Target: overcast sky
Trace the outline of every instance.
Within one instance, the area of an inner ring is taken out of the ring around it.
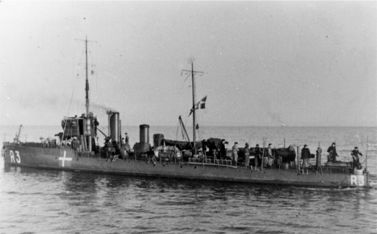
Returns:
[[[375,1],[365,2],[231,2],[114,2],[90,1],[28,2],[1,0],[0,5],[0,124],[39,124],[58,125],[63,116],[84,113],[84,86],[85,82],[84,65],[84,43],[78,39],[87,38],[95,42],[89,43],[89,50],[91,102],[97,104],[90,109],[102,120],[106,118],[103,106],[117,110],[121,113],[122,123],[128,125],[147,123],[154,125],[176,125],[178,115],[182,115],[189,124],[188,114],[191,104],[191,81],[181,74],[181,69],[189,68],[189,58],[195,58],[195,68],[204,71],[204,75],[197,78],[197,100],[208,94],[207,109],[197,112],[200,125],[307,126],[377,126],[376,52],[377,38],[377,5]]]

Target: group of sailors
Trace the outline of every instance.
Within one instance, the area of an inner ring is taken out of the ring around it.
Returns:
[[[258,168],[262,166],[267,168],[275,166],[280,167],[282,163],[282,158],[279,154],[276,158],[273,152],[272,145],[273,144],[269,143],[267,148],[266,149],[260,148],[259,144],[256,144],[255,148],[253,150],[253,156],[251,150],[251,149],[248,143],[245,143],[245,145],[243,149],[244,159],[244,163],[246,167],[251,167]],[[239,161],[239,153],[240,149],[238,145],[238,142],[234,142],[234,144],[232,147],[231,151],[232,161],[234,165],[238,165]],[[250,161],[250,159],[254,159],[254,161]]]
[[[257,143],[254,149],[254,157],[251,154],[250,148],[248,143],[246,143],[243,149],[245,158],[245,166],[253,168],[249,159],[254,159],[254,167],[257,168],[262,166],[267,168],[275,166],[280,168],[282,164],[282,156],[274,154],[273,148],[271,143],[269,143],[267,149],[261,149]],[[302,169],[302,173],[307,174],[310,166],[311,166],[309,162],[310,158],[315,158],[316,162],[314,167],[318,170],[322,169],[321,168],[321,162],[322,150],[320,146],[316,149],[316,154],[311,154],[310,150],[307,144],[304,144],[301,153],[302,164],[300,165]],[[362,169],[362,166],[360,162],[360,156],[363,156],[356,145],[352,151],[351,150],[352,161],[351,165],[353,170],[356,169]],[[327,161],[331,163],[337,162],[337,157],[339,156],[336,149],[336,143],[334,142],[327,148]],[[240,149],[238,145],[238,142],[234,142],[234,144],[232,147],[232,161],[234,165],[238,165],[239,159],[239,153]]]
[[[259,144],[256,144],[255,148],[251,149],[248,143],[245,143],[245,146],[242,148],[239,147],[238,142],[235,142],[231,149],[231,155],[228,155],[226,145],[229,143],[223,139],[220,142],[218,147],[210,147],[209,142],[203,140],[201,143],[201,147],[199,150],[199,155],[206,157],[210,156],[216,159],[226,160],[230,159],[235,166],[239,164],[241,160],[240,159],[240,151],[242,151],[242,156],[244,156],[245,166],[252,166],[256,167],[260,166],[263,162],[265,167],[271,167],[274,162],[274,157],[273,153],[272,144],[270,144],[264,153],[264,149],[259,146]],[[253,157],[255,161],[250,161]],[[265,161],[262,157],[266,157]]]
[[[363,155],[359,150],[357,146],[356,145],[352,151],[351,150],[352,162],[352,168],[355,169],[361,169],[362,167],[361,163],[360,162],[360,156],[364,156]],[[335,159],[339,156],[336,149],[336,144],[334,141],[331,146],[329,146],[327,151],[328,153],[328,162],[334,162],[338,161]]]
[[[308,174],[308,170],[310,166],[309,161],[311,157],[310,149],[308,148],[306,144],[305,143],[304,147],[301,152],[301,158],[303,161],[302,167],[303,169],[303,173],[304,173]],[[353,150],[351,152],[352,160],[351,165],[353,170],[358,169],[358,170],[362,169],[362,166],[360,162],[360,156],[364,156],[363,155],[359,150],[357,146],[355,146]],[[337,160],[338,154],[336,148],[336,143],[334,142],[328,147],[327,151],[328,155],[327,156],[327,162],[329,163],[333,163],[338,162]],[[321,156],[322,150],[319,146],[316,151],[316,168],[320,170],[321,164]]]

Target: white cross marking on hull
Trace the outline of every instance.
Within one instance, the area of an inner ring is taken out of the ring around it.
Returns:
[[[59,157],[58,160],[62,161],[62,167],[66,166],[65,165],[65,161],[72,161],[72,158],[67,158],[66,155],[66,151],[64,151],[63,157]]]

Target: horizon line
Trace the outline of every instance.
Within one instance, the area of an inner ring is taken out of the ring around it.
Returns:
[[[287,126],[269,125],[232,125],[234,124],[229,125],[223,124],[225,125],[201,125],[201,127],[263,127],[270,128],[268,127],[278,128],[282,128],[303,127],[353,127],[361,127],[370,128],[377,127],[377,126],[365,125],[291,125]],[[61,126],[58,124],[22,124],[23,127],[28,126],[34,126],[32,127],[41,126],[46,126],[50,127]],[[147,124],[151,127],[177,127],[177,125],[169,125],[161,124],[153,125]],[[18,127],[21,125],[19,124],[0,124],[0,127]],[[135,125],[121,125],[123,126],[134,127],[138,127],[142,124],[139,124]],[[187,127],[192,127],[191,125],[187,125]],[[108,126],[106,125],[102,125],[106,127]]]

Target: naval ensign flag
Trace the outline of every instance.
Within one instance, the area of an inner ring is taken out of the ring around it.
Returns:
[[[193,112],[194,108],[196,109],[194,110],[199,109],[205,109],[205,107],[207,96],[203,97],[200,101],[195,104],[193,108],[191,108],[189,115],[190,116]]]

